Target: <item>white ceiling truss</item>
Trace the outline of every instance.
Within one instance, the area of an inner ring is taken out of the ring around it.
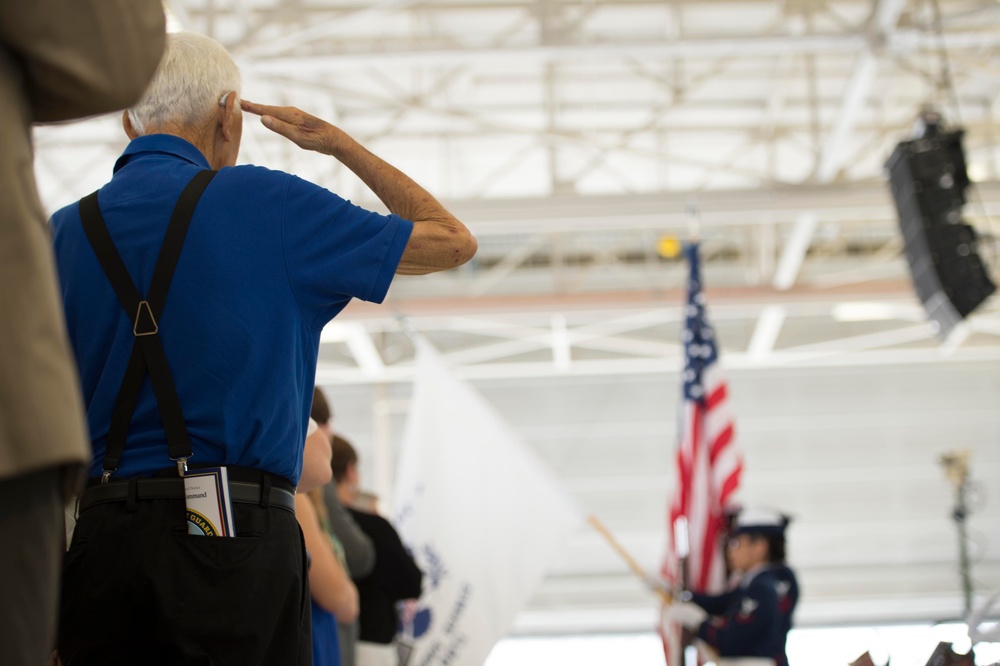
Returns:
[[[439,196],[476,233],[481,251],[470,264],[440,275],[397,279],[384,306],[353,303],[324,333],[317,380],[333,399],[337,427],[358,444],[369,480],[387,493],[412,382],[411,326],[437,346],[456,373],[477,387],[554,470],[571,494],[603,520],[645,567],[656,568],[663,549],[666,503],[674,484],[672,467],[685,267],[676,255],[676,241],[700,237],[709,311],[731,379],[739,441],[748,461],[742,499],[781,506],[797,516],[789,547],[804,583],[800,625],[954,618],[961,609],[949,488],[936,462],[941,452],[972,448],[974,478],[984,481],[1000,475],[1000,302],[994,296],[946,341],[933,335],[913,294],[883,165],[897,143],[910,137],[920,107],[932,103],[952,126],[962,127],[973,190],[963,215],[981,234],[979,251],[996,279],[1000,274],[1000,2],[986,0],[167,0],[176,24],[212,35],[231,50],[244,72],[243,96],[254,101],[295,105],[337,124]],[[574,540],[514,629],[523,633],[648,630],[655,621],[655,602],[595,533]],[[36,168],[43,199],[50,208],[70,202],[104,183],[125,141],[116,117],[36,130]],[[304,153],[250,121],[240,159],[299,174],[365,206],[381,206],[356,178],[331,159]],[[976,590],[982,594],[1000,587],[1000,500],[981,494],[973,517]]]
[[[435,342],[454,371],[465,378],[479,380],[564,376],[655,374],[672,373],[682,366],[683,350],[679,340],[685,312],[677,297],[674,305],[638,303],[595,309],[575,304],[553,312],[549,303],[535,311],[460,313],[390,317],[354,318],[354,312],[330,323],[324,331],[318,380],[321,384],[412,382],[413,358],[407,331],[414,330]],[[724,344],[725,366],[731,370],[768,369],[971,362],[1000,359],[1000,307],[992,306],[968,318],[955,338],[942,342],[925,320],[924,311],[909,299],[839,300],[756,304],[709,304],[710,317]]]

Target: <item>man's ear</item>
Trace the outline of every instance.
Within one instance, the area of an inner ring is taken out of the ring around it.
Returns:
[[[135,140],[139,135],[132,123],[127,110],[123,112],[122,121],[123,129],[130,140]]]
[[[235,114],[240,112],[237,106],[237,94],[233,91],[223,96],[224,104],[220,104],[220,117],[219,119],[223,138],[228,142],[233,140],[233,127],[235,120]]]

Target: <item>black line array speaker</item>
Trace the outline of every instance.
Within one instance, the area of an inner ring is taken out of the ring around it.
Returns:
[[[900,142],[886,163],[892,195],[895,202],[913,283],[930,319],[938,324],[938,334],[944,337],[963,319],[994,292],[995,288],[977,251],[977,238],[974,228],[963,221],[961,211],[966,201],[965,191],[969,184],[962,145],[963,130],[948,133],[932,132],[919,139]]]

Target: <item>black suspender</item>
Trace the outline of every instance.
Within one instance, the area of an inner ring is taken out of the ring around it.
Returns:
[[[79,210],[84,230],[97,257],[126,314],[132,322],[135,339],[128,365],[113,410],[103,466],[102,483],[106,482],[119,467],[133,413],[145,377],[148,372],[166,435],[170,458],[177,462],[179,474],[184,475],[187,460],[192,454],[191,443],[175,386],[158,333],[158,324],[170,285],[196,205],[205,189],[217,172],[205,169],[196,175],[183,191],[174,209],[155,267],[147,297],[143,299],[112,241],[98,204],[97,191],[80,200]]]

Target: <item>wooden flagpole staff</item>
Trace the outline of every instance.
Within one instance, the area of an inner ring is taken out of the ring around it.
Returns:
[[[588,517],[588,522],[598,533],[602,535],[612,548],[618,553],[628,566],[630,570],[646,584],[647,579],[648,581],[647,573],[631,555],[617,540],[596,516],[592,515]],[[656,589],[654,590],[665,604],[669,604],[673,602],[672,595],[667,591],[663,589]]]

